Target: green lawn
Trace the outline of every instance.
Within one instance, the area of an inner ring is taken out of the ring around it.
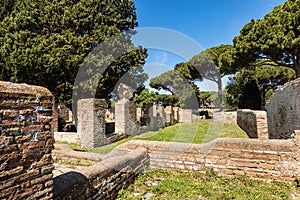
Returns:
[[[252,180],[245,177],[224,177],[218,176],[213,172],[209,171],[204,174],[196,172],[182,172],[176,171],[157,170],[153,171],[147,171],[139,175],[135,182],[126,189],[122,189],[119,193],[118,199],[122,200],[131,199],[129,200],[148,199],[158,199],[171,200],[175,199],[182,200],[198,199],[221,200],[227,200],[231,199],[240,200],[267,200],[291,199],[291,196],[295,196],[296,200],[300,198],[300,189],[287,183],[272,182],[268,183],[264,181]]]
[[[97,148],[93,149],[89,149],[89,151],[102,154],[107,154],[117,146],[130,140],[147,140],[153,141],[176,142],[181,142],[199,144],[205,142],[207,142],[219,137],[242,138],[248,138],[247,134],[242,130],[240,129],[238,125],[234,124],[214,124],[212,120],[198,120],[190,124],[177,124],[160,130],[156,132],[148,132],[134,137],[130,137],[112,144]]]

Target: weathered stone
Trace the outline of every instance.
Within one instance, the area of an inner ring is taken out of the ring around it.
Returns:
[[[300,78],[295,80],[288,83],[283,86],[278,88],[273,95],[267,108],[268,122],[268,130],[270,135],[270,139],[289,139],[293,137],[295,130],[300,130],[300,114],[299,116],[300,108]]]

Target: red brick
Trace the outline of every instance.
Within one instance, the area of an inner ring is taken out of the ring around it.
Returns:
[[[29,132],[32,131],[42,131],[44,129],[44,125],[30,125],[32,126],[27,126],[22,128],[21,131],[23,133]]]
[[[33,115],[34,111],[29,109],[25,110],[20,110],[19,113],[21,115]]]
[[[31,140],[33,136],[30,134],[27,135],[17,136],[16,135],[15,139],[17,143],[23,143],[25,141]]]
[[[20,188],[20,186],[18,185],[11,187],[7,189],[3,190],[0,192],[0,196],[1,198],[9,196],[11,196],[17,193]]]
[[[52,121],[52,118],[48,117],[49,118],[44,117],[40,117],[39,119],[38,117],[38,122],[41,123],[48,123]]]
[[[1,145],[5,144],[8,145],[13,143],[14,139],[14,137],[10,136],[0,136],[0,143]]]
[[[4,110],[3,115],[4,118],[13,118],[17,117],[18,113],[18,111],[14,110]]]
[[[259,166],[264,169],[273,170],[274,168],[274,166],[269,164],[261,163]]]
[[[38,148],[45,146],[45,141],[33,141],[29,142],[26,142],[21,145],[20,148],[24,149],[25,148],[29,149]]]
[[[38,178],[36,178],[32,180],[31,180],[30,184],[31,182],[31,185],[36,185],[34,184],[42,183],[51,179],[52,179],[53,176],[52,173],[50,174],[48,174]]]
[[[26,173],[22,174],[16,178],[16,181],[23,181],[31,178],[34,177],[38,176],[40,174],[39,170],[34,170],[30,171]]]

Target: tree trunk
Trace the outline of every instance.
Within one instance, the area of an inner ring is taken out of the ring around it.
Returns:
[[[294,62],[293,65],[293,69],[295,70],[296,74],[296,78],[299,78],[300,76],[300,52],[298,48],[294,50],[294,55],[293,55],[295,59],[292,61]]]
[[[294,64],[295,69],[296,73],[296,78],[299,78],[300,76],[300,55],[297,60],[298,60],[297,63]]]

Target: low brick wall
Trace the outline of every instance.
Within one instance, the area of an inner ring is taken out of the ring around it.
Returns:
[[[244,175],[252,178],[263,179],[268,179],[293,182],[295,178],[300,176],[300,153],[299,146],[296,145],[293,140],[269,140],[247,139],[217,139],[209,143],[203,144],[166,143],[164,142],[142,141],[130,141],[118,147],[119,150],[127,151],[131,151],[137,148],[146,148],[150,157],[150,164],[151,168],[185,170],[190,171],[190,170],[203,172],[208,169],[212,169],[222,175]]]
[[[53,147],[54,140],[50,125],[52,118],[53,95],[47,89],[40,87],[23,84],[14,84],[0,81],[0,170],[0,199],[52,199],[53,182],[52,179],[53,161],[51,154]]]
[[[238,110],[237,115],[237,124],[246,132],[250,139],[251,138],[268,139],[268,128],[267,115],[265,111],[256,111],[245,109],[243,110]]]
[[[94,200],[99,199],[115,199],[119,190],[123,187],[127,187],[143,169],[149,166],[149,158],[145,149],[140,149],[127,153],[115,151],[107,155],[105,159],[98,164],[81,170],[75,170],[61,175],[54,178],[54,199],[74,199],[79,200],[92,199]]]

